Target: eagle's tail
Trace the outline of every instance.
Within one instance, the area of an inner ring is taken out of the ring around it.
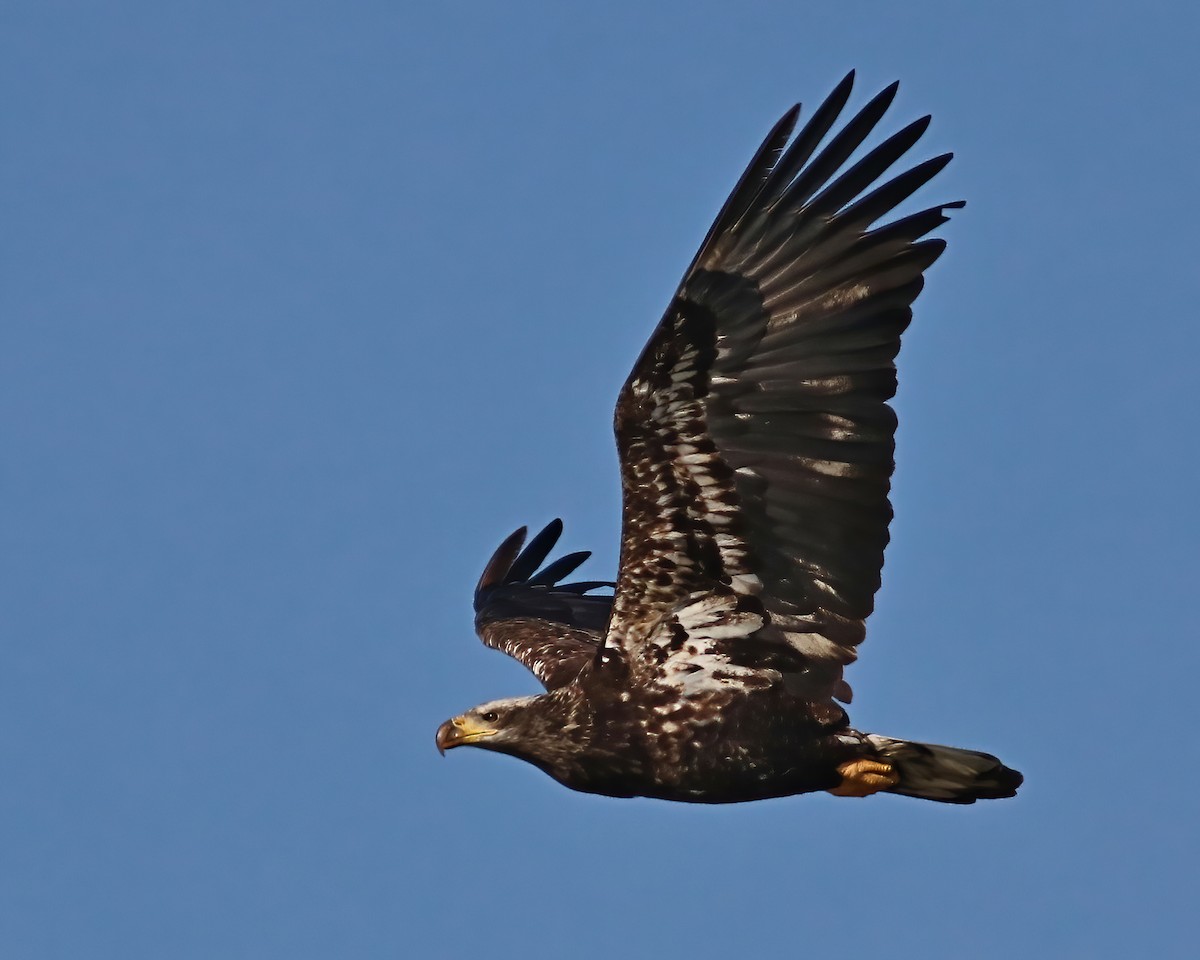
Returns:
[[[892,765],[900,781],[885,791],[942,802],[966,804],[977,800],[1012,797],[1023,782],[1022,774],[1006,766],[996,757],[986,753],[945,746],[912,742],[870,734],[865,738],[875,749],[879,757]]]

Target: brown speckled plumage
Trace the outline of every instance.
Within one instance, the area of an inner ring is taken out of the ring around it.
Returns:
[[[486,703],[441,727],[439,747],[471,744],[521,757],[580,791],[704,802],[749,800],[840,787],[847,762],[869,757],[888,791],[959,803],[1014,794],[1021,776],[986,754],[857,733],[839,703],[851,700],[842,669],[853,661],[875,599],[892,512],[888,494],[893,467],[895,358],[925,271],[944,250],[944,241],[927,237],[959,203],[942,204],[878,225],[949,162],[949,154],[927,160],[881,184],[876,182],[925,132],[928,117],[912,123],[846,165],[881,119],[896,91],[889,86],[836,132],[832,131],[850,93],[852,74],[841,83],[793,139],[798,106],[775,126],[727,201],[618,397],[615,415],[624,507],[620,565],[616,584],[562,582],[588,555],[573,553],[539,570],[562,531],[556,520],[523,549],[524,529],[507,538],[489,563],[476,590],[476,625],[483,642],[522,661],[548,689],[545,695]]]

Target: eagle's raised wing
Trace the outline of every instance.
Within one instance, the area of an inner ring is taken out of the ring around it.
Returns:
[[[476,630],[484,644],[513,657],[529,668],[548,690],[570,683],[595,656],[612,607],[612,595],[592,595],[588,591],[614,585],[606,581],[559,582],[589,558],[590,552],[576,552],[557,559],[538,570],[562,534],[562,522],[556,518],[523,547],[527,531],[523,526],[505,539],[488,562],[476,588],[474,601]]]
[[[923,135],[928,116],[907,126],[837,175],[882,117],[895,95],[895,84],[874,98],[819,149],[850,95],[850,73],[788,145],[800,108],[792,108],[773,129],[724,206],[619,396],[615,416],[624,498],[621,564],[607,642],[632,663],[650,664],[660,679],[697,690],[732,683],[759,685],[780,682],[807,698],[850,697],[840,669],[853,660],[874,602],[892,513],[888,495],[893,465],[895,414],[886,402],[896,392],[895,358],[926,268],[943,252],[944,240],[920,239],[946,221],[945,211],[962,203],[942,204],[878,227],[874,225],[946,166],[948,154],[918,164],[876,188],[873,184]]]

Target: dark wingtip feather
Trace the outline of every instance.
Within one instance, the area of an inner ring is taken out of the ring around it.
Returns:
[[[856,71],[852,68],[827,96],[818,109],[831,109],[837,116],[845,106],[851,96],[856,78]]]
[[[527,582],[532,586],[552,586],[582,565],[591,555],[591,551],[578,551],[561,557],[545,566]]]
[[[685,275],[690,274],[697,264],[702,263],[713,242],[740,220],[762,191],[783,153],[800,115],[801,106],[798,102],[792,106],[774,125],[756,152],[721,208]]]
[[[563,524],[560,518],[554,518],[524,546],[528,528],[522,526],[507,537],[496,550],[486,565],[475,589],[475,608],[478,613],[487,600],[486,593],[497,586],[516,583],[526,583],[532,586],[552,586],[575,570],[592,555],[589,551],[579,551],[559,558],[537,571],[563,533]]]
[[[773,213],[775,207],[799,209],[805,206],[861,145],[885,114],[895,95],[899,83],[894,83],[877,94],[865,105],[813,156],[816,147],[829,131],[836,120],[844,103],[831,95],[821,106],[805,128],[789,148],[779,166],[778,181],[774,194],[758,216],[763,217]]]
[[[866,155],[822,190],[810,203],[810,212],[815,215],[829,215],[848,204],[856,205],[861,201],[853,202],[917,143],[928,127],[931,117],[927,115],[906,126],[869,151]],[[924,180],[931,178],[949,160],[939,163],[940,157],[900,175],[883,188],[867,195],[877,197],[890,196],[912,177],[920,177],[922,169],[929,168]],[[889,200],[889,208],[899,202],[902,197]],[[918,179],[912,189],[924,181]]]
[[[854,71],[851,71],[818,106],[802,129],[787,147],[771,174],[771,184],[759,199],[758,206],[764,211],[773,208],[786,193],[789,186],[835,123],[849,99],[853,87]]]
[[[856,223],[859,230],[865,228],[893,210],[928,182],[950,162],[953,154],[944,154],[919,163],[856,200],[838,214],[839,219],[849,223]],[[944,209],[961,206],[962,201],[951,204],[940,204],[915,216],[924,216],[935,211],[940,217]],[[898,225],[915,218],[907,217],[892,222],[883,229],[899,229]],[[934,229],[935,223],[926,229]],[[831,193],[832,187],[824,192]]]
[[[494,552],[486,565],[477,584],[474,595],[475,607],[478,612],[484,593],[489,589],[504,582],[513,564],[519,555],[527,534],[527,527],[522,526],[509,535]]]
[[[563,532],[563,524],[560,518],[555,518],[533,537],[514,562],[506,578],[506,582],[516,582],[528,580],[546,559]]]
[[[861,126],[863,130],[863,137],[878,124],[893,102],[899,86],[899,81],[895,81],[873,97],[850,122],[848,126]]]
[[[577,551],[545,563],[548,554],[563,532],[562,520],[554,519],[523,547],[526,531],[524,527],[509,536],[493,554],[476,589],[474,601],[476,631],[487,645],[504,651],[520,660],[547,683],[547,666],[541,653],[525,655],[529,648],[523,639],[514,647],[508,642],[527,629],[551,645],[538,650],[549,650],[554,661],[573,656],[567,648],[582,644],[589,659],[610,616],[613,595],[592,594],[593,589],[614,587],[611,581],[583,581],[559,583],[592,556],[589,551]],[[504,621],[525,621],[524,626],[514,626],[515,633],[505,633]],[[554,624],[570,628],[571,637],[565,637]]]
[[[894,100],[898,90],[900,81],[896,80],[883,89],[870,100],[862,112],[877,118],[881,117],[891,105]],[[874,122],[870,125],[874,127]]]
[[[802,106],[798,101],[788,108],[773,128],[767,139],[768,143],[782,139],[786,140],[798,119]]]
[[[610,588],[615,589],[616,585],[615,581],[600,581],[582,581],[555,585],[556,591],[584,594],[592,590],[602,588]]]

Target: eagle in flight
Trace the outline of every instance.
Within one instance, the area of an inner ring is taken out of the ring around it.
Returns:
[[[590,554],[576,552],[545,563],[563,528],[557,519],[524,546],[524,528],[505,539],[486,566],[475,593],[476,628],[484,643],[521,661],[546,688],[545,694],[487,702],[442,724],[435,735],[439,751],[467,744],[521,758],[572,789],[599,794],[713,803],[745,801],[823,790],[843,797],[886,792],[952,803],[1014,796],[1023,776],[987,753],[866,734],[853,728],[842,705],[852,698],[842,670],[855,659],[878,588],[892,510],[888,500],[897,417],[887,402],[896,393],[895,359],[926,269],[941,255],[946,242],[928,237],[961,202],[940,204],[893,220],[888,215],[949,163],[950,153],[930,159],[878,183],[929,126],[926,115],[850,162],[892,102],[898,85],[889,86],[834,132],[851,92],[851,72],[792,138],[801,108],[793,106],[771,130],[721,210],[617,399],[614,423],[621,464],[623,522],[618,580],[563,582]]]

